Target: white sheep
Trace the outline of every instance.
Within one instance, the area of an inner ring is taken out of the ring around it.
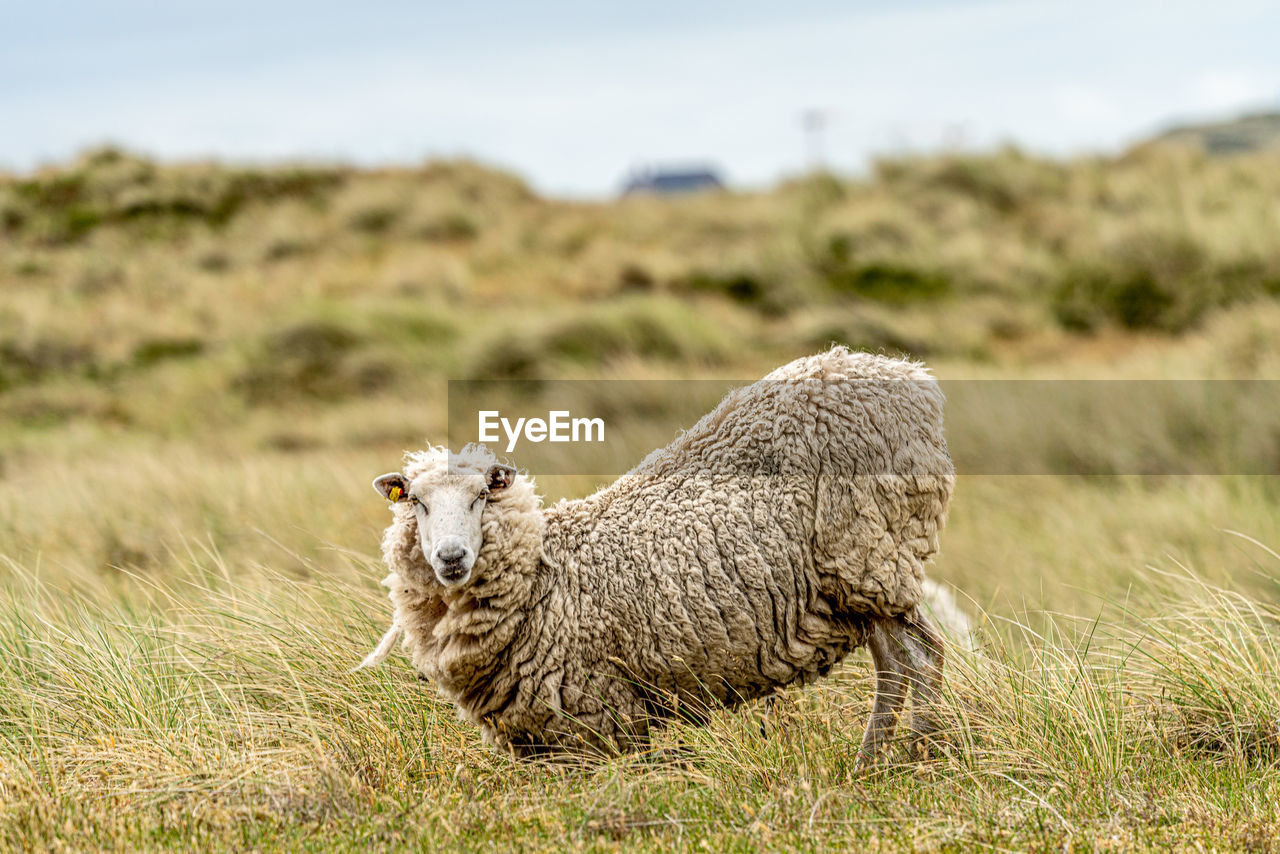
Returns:
[[[382,539],[394,616],[392,627],[361,666],[384,660],[401,637],[418,671],[431,679],[490,742],[519,755],[568,750],[613,751],[643,748],[653,724],[675,716],[701,721],[710,702],[731,706],[825,675],[852,650],[868,644],[877,674],[875,704],[862,741],[862,760],[873,760],[892,733],[910,687],[915,692],[914,736],[928,736],[943,662],[943,644],[920,609],[925,562],[936,552],[955,478],[941,429],[943,397],[932,377],[918,364],[838,349],[787,364],[754,384],[733,391],[708,416],[612,484],[590,496],[542,509],[532,481],[476,445],[455,456],[440,448],[409,454],[404,471],[381,476],[373,485],[393,503],[395,518]]]

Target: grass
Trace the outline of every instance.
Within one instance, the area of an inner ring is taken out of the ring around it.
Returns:
[[[72,593],[52,588],[29,569],[11,565],[0,644],[5,684],[2,839],[11,847],[149,847],[157,845],[306,848],[423,845],[435,848],[758,847],[813,849],[854,846],[1039,849],[1073,846],[1252,848],[1275,835],[1279,746],[1275,605],[1207,585],[1174,566],[1172,576],[1151,573],[1155,592],[1145,615],[1126,602],[1103,603],[1089,620],[1055,616],[1040,630],[1012,617],[990,622],[981,654],[952,653],[938,756],[918,764],[899,747],[890,764],[871,775],[855,774],[853,763],[872,685],[861,657],[817,688],[785,693],[766,718],[759,709],[715,714],[708,728],[673,727],[660,746],[680,746],[682,758],[629,757],[587,765],[518,763],[476,746],[475,734],[401,666],[347,674],[376,634],[378,601],[366,581],[376,570],[363,556],[347,555],[348,571],[301,579],[256,566],[253,580],[237,581],[217,553],[194,546],[161,579],[138,577]]]
[[[749,378],[833,342],[926,358],[943,380],[1273,380],[1280,376],[1276,157],[1211,158],[1152,146],[1113,159],[1039,160],[1013,150],[885,160],[865,181],[815,175],[760,193],[588,203],[539,199],[513,177],[464,161],[373,172],[341,167],[226,168],[215,164],[159,164],[109,149],[35,174],[0,178],[0,785],[0,844],[8,848],[427,849],[1164,849],[1269,850],[1280,832],[1277,591],[1280,502],[1269,413],[1151,383],[1113,388],[1105,414],[1044,426],[1028,398],[953,391],[949,433],[962,475],[934,575],[956,585],[981,626],[982,650],[949,656],[942,743],[932,761],[910,762],[902,749],[875,775],[852,771],[872,688],[865,654],[827,680],[762,707],[716,713],[707,728],[671,727],[658,744],[679,751],[582,765],[518,763],[487,749],[398,655],[376,671],[349,674],[387,625],[376,546],[387,511],[367,485],[406,449],[445,439],[448,378],[653,380]],[[624,433],[656,443],[689,401],[653,400],[654,383],[584,387]],[[548,499],[591,491],[599,477],[542,476]]]

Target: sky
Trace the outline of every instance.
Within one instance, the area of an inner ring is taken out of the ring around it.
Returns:
[[[1237,0],[1195,3],[1136,0],[954,0],[725,2],[539,0],[535,2],[363,2],[207,0],[11,3],[4,13],[6,37],[0,51],[0,169],[25,171],[109,141],[166,160],[214,157],[237,161],[321,160],[366,164],[413,164],[438,156],[470,156],[513,170],[547,195],[598,196],[614,193],[633,167],[711,163],[737,186],[761,186],[808,168],[814,155],[801,118],[810,109],[822,113],[821,160],[827,167],[856,173],[879,153],[996,146],[1006,142],[1051,155],[1118,150],[1175,122],[1226,117],[1249,110],[1280,110],[1280,3]]]

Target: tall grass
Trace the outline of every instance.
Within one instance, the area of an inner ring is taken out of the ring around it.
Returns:
[[[979,652],[951,651],[941,733],[931,759],[920,763],[895,746],[890,763],[867,777],[853,771],[871,687],[868,663],[859,656],[819,687],[785,693],[772,707],[716,713],[705,729],[675,725],[658,744],[676,753],[583,764],[520,763],[478,747],[477,736],[400,661],[373,672],[348,673],[381,629],[379,602],[360,577],[376,570],[361,556],[348,555],[349,568],[316,582],[255,567],[252,578],[236,581],[218,553],[196,547],[163,578],[137,578],[130,592],[58,589],[29,567],[10,565],[0,624],[0,772],[5,806],[0,831],[9,846],[44,848],[59,840],[73,848],[203,843],[217,847],[327,845],[341,840],[437,847],[726,845],[812,848],[856,844],[1046,847],[1102,845],[1248,847],[1276,833],[1280,641],[1275,604],[1210,585],[1180,567],[1151,577],[1155,592],[1140,601],[1102,602],[1090,619],[1053,616],[1038,629],[1018,617],[988,620]]]
[[[489,749],[397,656],[379,670],[350,674],[389,619],[376,552],[386,508],[366,485],[410,448],[445,440],[447,379],[746,379],[832,343],[925,358],[943,380],[1280,378],[1276,160],[1270,154],[1220,160],[1153,146],[1110,159],[1040,160],[1014,150],[884,160],[866,181],[815,175],[760,193],[589,203],[537,199],[517,178],[464,161],[372,173],[335,165],[249,169],[156,163],[111,149],[30,175],[0,177],[0,843],[9,848],[427,849],[1129,849],[1268,850],[1280,833],[1276,616],[1280,493],[1265,471],[1277,459],[1265,418],[1156,395],[1107,423],[1043,425],[1028,404],[953,394],[952,444],[981,471],[1091,471],[1094,475],[961,476],[935,575],[960,587],[981,626],[981,650],[949,654],[942,735],[925,763],[897,749],[875,774],[853,773],[872,688],[867,659],[857,655],[831,679],[763,705],[665,731],[654,754],[586,764],[517,763]],[[661,442],[663,407],[618,382],[610,416]],[[1137,437],[1160,472],[1194,472],[1203,458],[1241,475],[1146,475],[1116,436]],[[540,477],[549,500],[589,492],[596,477]]]

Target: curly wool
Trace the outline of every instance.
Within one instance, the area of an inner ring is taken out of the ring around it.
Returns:
[[[553,750],[616,751],[643,747],[654,724],[676,715],[697,719],[710,700],[730,706],[823,676],[866,639],[875,619],[903,615],[921,601],[924,565],[936,551],[955,477],[942,432],[942,395],[932,377],[918,364],[838,349],[787,364],[754,384],[734,391],[693,427],[613,483],[588,497],[542,509],[531,478],[523,476],[490,500],[482,519],[483,542],[469,582],[451,589],[440,586],[420,549],[414,515],[402,504],[382,541],[395,622],[416,668],[430,678],[491,743],[521,756]],[[473,445],[460,460],[439,447],[407,457],[406,477],[450,478],[460,471],[483,472],[494,458]]]

